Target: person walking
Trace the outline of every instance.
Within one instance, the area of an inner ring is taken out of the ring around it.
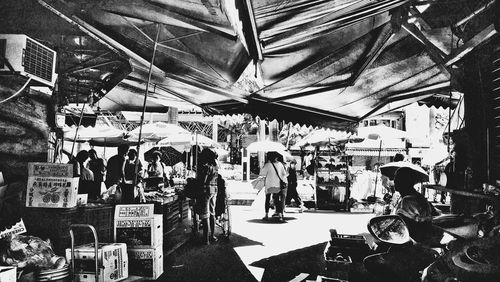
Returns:
[[[288,190],[286,196],[285,204],[290,206],[292,198],[296,202],[294,203],[300,207],[299,212],[303,213],[304,209],[303,203],[302,201],[298,194],[297,189],[298,184],[297,179],[296,160],[292,160],[288,169],[288,178],[287,176],[288,184]]]
[[[280,222],[285,222],[283,215],[287,190],[288,189],[280,189],[280,181],[287,182],[287,174],[284,165],[279,161],[279,157],[278,153],[274,152],[268,152],[268,161],[263,167],[260,172],[260,176],[265,177],[266,201],[265,199],[265,215],[263,220],[269,220],[268,212],[269,214],[271,196],[273,197],[273,201],[276,208],[276,213],[278,214]]]
[[[200,154],[198,160],[196,176],[197,182],[201,184],[201,188],[200,195],[196,198],[195,209],[201,220],[203,227],[203,233],[204,243],[207,245],[218,240],[214,235],[215,229],[215,215],[216,197],[218,189],[218,177],[217,154],[208,148],[205,148]]]
[[[104,181],[104,177],[106,172],[106,163],[104,159],[98,157],[97,152],[93,149],[88,150],[89,156],[90,159],[88,163],[88,167],[92,172],[94,176],[94,186],[93,190],[97,191],[97,195],[89,195],[89,199],[97,199],[100,195],[101,190],[101,186]]]
[[[108,160],[107,169],[106,181],[105,182],[107,188],[108,188],[116,184],[120,184],[124,178],[124,173],[123,168],[129,148],[129,145],[125,144],[120,144],[118,147],[118,154],[112,157]]]

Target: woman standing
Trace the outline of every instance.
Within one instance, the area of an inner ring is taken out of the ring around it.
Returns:
[[[279,222],[285,222],[283,215],[284,208],[287,189],[280,189],[280,181],[287,183],[287,174],[284,165],[279,161],[279,157],[278,153],[274,152],[268,152],[268,161],[263,167],[260,172],[260,176],[266,177],[265,182],[266,195],[265,206],[265,215],[263,220],[268,220],[269,218],[268,214],[270,206],[270,199],[272,194],[273,200],[276,207],[276,211],[279,217]]]
[[[209,245],[211,240],[213,242],[218,241],[214,235],[215,227],[215,210],[216,198],[218,183],[218,179],[217,154],[213,151],[207,148],[205,148],[200,154],[198,159],[197,174],[196,176],[197,180],[201,185],[202,191],[200,191],[200,195],[196,200],[195,209],[202,222],[203,228],[204,244]]]

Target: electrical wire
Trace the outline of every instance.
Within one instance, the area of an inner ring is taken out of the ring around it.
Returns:
[[[0,105],[1,104],[8,101],[17,96],[24,91],[27,86],[28,86],[32,79],[31,76],[22,87],[21,89],[20,89],[15,93],[9,97],[4,99],[5,100],[0,101]]]

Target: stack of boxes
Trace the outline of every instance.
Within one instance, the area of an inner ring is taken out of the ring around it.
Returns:
[[[128,251],[130,274],[145,277],[151,279],[157,279],[163,272],[163,215],[158,214],[154,214],[154,204],[143,204],[141,205],[117,205],[115,210],[114,231],[115,241],[121,243],[126,243]]]

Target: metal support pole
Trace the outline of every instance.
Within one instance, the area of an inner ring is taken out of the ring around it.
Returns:
[[[71,153],[70,157],[72,158],[73,157],[74,149],[78,133],[79,129],[79,128],[81,125],[82,120],[83,116],[84,109],[85,107],[85,102],[82,107],[81,113],[80,114],[80,118],[78,123],[78,127],[76,129],[74,138],[72,146]]]
[[[376,170],[376,177],[374,190],[374,194],[373,196],[375,200],[376,198],[376,193],[378,181],[378,173]],[[380,165],[381,150],[382,146],[382,140],[380,140],[379,150],[378,155],[378,159],[377,163],[380,167]],[[379,170],[380,168],[379,166]]]
[[[154,66],[154,62],[156,54],[157,44],[158,46],[158,40],[160,32],[160,24],[157,24],[157,30],[155,39],[154,43],[153,52],[150,65],[149,67],[148,78],[146,85],[146,88],[144,98],[143,107],[140,124],[140,125],[137,148],[137,154],[135,162],[135,175],[133,183],[134,188],[137,183],[138,167],[140,152],[140,147],[142,135],[142,130],[144,121],[144,117],[146,109],[147,100],[149,91],[149,87],[151,79],[153,66]]]

